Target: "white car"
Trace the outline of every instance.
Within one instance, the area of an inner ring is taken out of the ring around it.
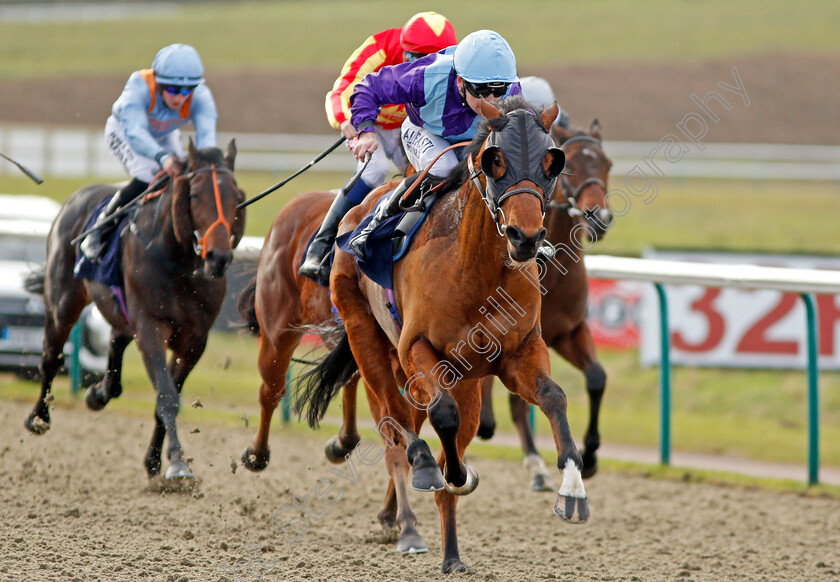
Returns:
[[[37,379],[44,335],[45,313],[43,298],[25,291],[24,280],[31,271],[44,265],[46,261],[46,240],[51,225],[60,208],[58,203],[46,197],[26,195],[0,194],[0,370],[11,371],[22,377]],[[89,385],[101,379],[107,366],[107,352],[111,328],[94,306],[87,306],[80,319],[79,357],[82,385]],[[74,343],[69,340],[64,349],[65,363],[69,364],[74,354]]]

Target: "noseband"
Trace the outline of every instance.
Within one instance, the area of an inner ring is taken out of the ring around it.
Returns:
[[[218,174],[221,173],[227,174],[232,176],[234,174],[228,169],[223,167],[218,169],[214,163],[213,165],[190,172],[186,177],[190,180],[197,175],[208,172],[212,172],[212,177],[215,201],[217,212],[217,219],[208,228],[203,236],[200,237],[198,231],[194,229],[193,236],[194,236],[193,247],[195,253],[205,260],[207,252],[207,243],[210,233],[218,226],[222,226],[227,230],[229,239],[233,240],[232,231],[231,227],[224,216],[218,183]]]

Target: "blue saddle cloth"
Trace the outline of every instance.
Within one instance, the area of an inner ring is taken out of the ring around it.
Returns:
[[[117,227],[107,240],[103,241],[106,249],[100,263],[91,262],[77,247],[77,258],[74,268],[74,277],[91,280],[112,287],[122,287],[123,279],[120,264],[120,246],[121,234],[128,224],[128,215],[124,215]],[[94,224],[97,218],[111,198],[107,197],[101,203],[96,206],[83,230],[89,230]]]
[[[393,263],[402,258],[407,251],[414,235],[426,219],[435,200],[431,199],[426,204],[426,208],[422,211],[400,213],[381,222],[368,237],[365,244],[366,260],[357,259],[357,264],[364,274],[383,288],[393,290]],[[387,202],[387,194],[380,201],[352,232],[346,233],[338,237],[335,244],[342,250],[353,254],[349,247],[349,241],[363,230],[370,222],[378,206]]]

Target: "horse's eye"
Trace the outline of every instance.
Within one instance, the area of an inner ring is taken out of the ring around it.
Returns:
[[[493,156],[493,165],[497,167],[501,167],[502,165],[502,159],[500,155],[497,154]]]

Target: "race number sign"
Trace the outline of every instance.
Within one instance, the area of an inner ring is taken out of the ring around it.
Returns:
[[[672,363],[696,366],[715,366],[781,368],[804,368],[807,360],[806,318],[804,303],[798,294],[772,291],[675,285],[666,285],[670,333]],[[816,257],[705,253],[645,252],[645,258],[725,264],[749,264],[778,267],[840,270],[840,259]],[[818,315],[820,366],[829,369],[840,369],[840,347],[836,344],[837,326],[840,321],[840,305],[836,296],[818,295],[816,299]],[[659,364],[660,357],[659,308],[655,292],[651,284],[642,297],[640,358],[643,365]]]

